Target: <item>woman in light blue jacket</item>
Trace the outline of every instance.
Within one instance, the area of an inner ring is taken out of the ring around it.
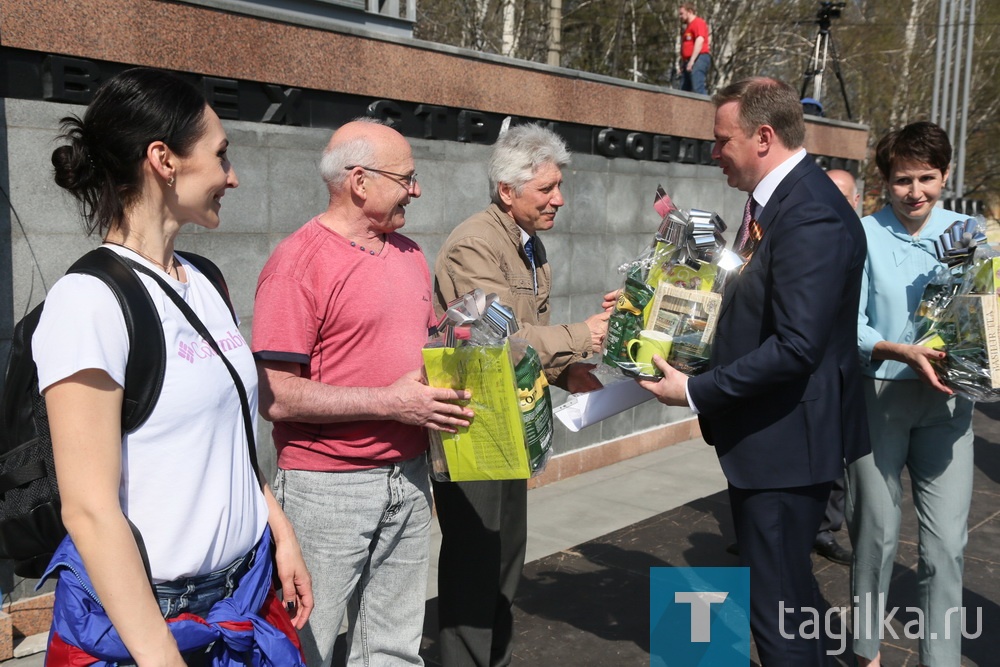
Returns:
[[[914,315],[926,285],[940,268],[932,243],[954,222],[965,217],[937,207],[948,177],[952,151],[946,132],[930,122],[917,122],[883,136],[876,147],[876,161],[888,191],[889,205],[862,220],[869,244],[859,310],[859,343],[873,452],[848,467],[848,522],[854,549],[851,592],[856,605],[854,647],[860,665],[880,665],[879,644],[883,616],[889,616],[887,595],[899,538],[902,492],[901,471],[908,469],[919,523],[918,599],[923,619],[920,642],[920,665],[957,666],[961,663],[962,578],[973,470],[972,400],[956,396],[940,381],[931,363],[946,353],[915,344]]]

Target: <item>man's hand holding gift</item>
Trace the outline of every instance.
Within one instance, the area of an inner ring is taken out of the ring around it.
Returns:
[[[657,381],[638,379],[638,383],[641,387],[650,392],[663,404],[673,406],[689,407],[686,392],[686,385],[688,376],[672,367],[659,354],[653,354],[652,361],[663,374],[663,377]]]

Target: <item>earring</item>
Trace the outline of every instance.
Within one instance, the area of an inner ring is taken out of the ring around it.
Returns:
[[[167,183],[167,186],[172,188],[174,185],[175,181],[175,177],[172,175]]]

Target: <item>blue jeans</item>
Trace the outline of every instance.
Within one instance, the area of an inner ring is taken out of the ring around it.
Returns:
[[[308,666],[318,667],[328,666],[346,612],[348,625],[349,666],[423,665],[418,652],[422,635],[429,558],[430,488],[426,456],[368,470],[346,472],[278,471],[273,492],[294,526],[312,580],[315,607],[300,637]]]
[[[230,597],[238,584],[240,579],[253,565],[256,546],[246,554],[227,566],[211,573],[154,585],[161,613],[165,619],[173,618],[183,613],[190,613],[204,618],[217,601]],[[212,644],[202,649],[186,653],[182,656],[189,667],[206,667],[210,665],[209,654]],[[131,661],[117,663],[123,667],[136,664]]]
[[[703,53],[698,56],[690,72],[686,70],[686,63],[683,64],[681,90],[691,92],[707,95],[706,79],[711,63],[711,58],[709,53]]]
[[[959,667],[961,660],[961,612],[948,612],[962,607],[964,553],[974,471],[972,419],[973,403],[967,399],[945,395],[916,380],[891,382],[868,379],[864,385],[873,453],[850,464],[847,477],[847,516],[854,552],[852,572],[852,596],[857,607],[858,627],[854,628],[854,653],[871,660],[879,653],[882,617],[891,611],[888,594],[899,538],[902,490],[900,475],[904,466],[909,470],[918,525],[917,595],[923,618],[923,634],[919,642],[920,665]],[[975,627],[974,611],[968,622],[970,630]]]
[[[204,618],[215,603],[220,600],[231,596],[241,576],[249,570],[253,562],[256,546],[246,554],[229,565],[214,572],[189,578],[176,580],[155,585],[158,600],[161,612],[165,619],[173,618],[183,613],[190,613]]]

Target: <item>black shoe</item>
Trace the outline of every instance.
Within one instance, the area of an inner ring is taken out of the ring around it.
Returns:
[[[740,551],[739,548],[738,543],[734,542],[729,544],[725,547],[725,551],[730,554],[737,556],[739,556]]]
[[[834,563],[844,565],[850,565],[852,558],[852,551],[840,545],[833,536],[828,540],[814,542],[813,550],[819,555]]]

